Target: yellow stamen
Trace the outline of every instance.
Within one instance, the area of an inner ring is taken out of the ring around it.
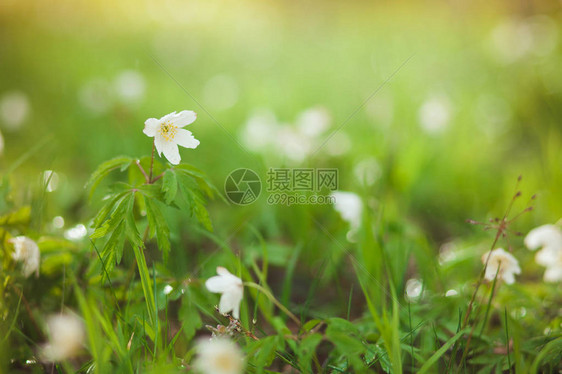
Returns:
[[[161,125],[159,131],[161,136],[167,141],[172,141],[174,138],[178,128],[170,122],[166,122]]]

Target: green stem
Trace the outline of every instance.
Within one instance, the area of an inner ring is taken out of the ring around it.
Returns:
[[[244,285],[250,287],[254,288],[260,291],[261,292],[269,299],[283,312],[288,316],[300,327],[301,323],[299,319],[283,305],[266,289],[263,287],[255,283],[251,282],[244,282]]]
[[[152,184],[153,168],[154,157],[155,145],[155,140],[153,140],[152,151],[151,156],[151,160],[150,167],[148,184]]]

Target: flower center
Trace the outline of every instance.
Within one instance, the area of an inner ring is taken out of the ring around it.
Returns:
[[[160,126],[160,135],[167,141],[171,141],[174,139],[175,135],[177,132],[177,126],[173,125],[174,124],[170,122],[166,122]]]
[[[228,352],[222,352],[217,354],[215,358],[215,365],[217,369],[221,370],[226,372],[235,370],[236,366],[237,368],[237,363],[236,359],[233,355]]]

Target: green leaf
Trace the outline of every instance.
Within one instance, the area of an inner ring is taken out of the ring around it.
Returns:
[[[121,156],[107,161],[98,166],[98,168],[94,171],[85,186],[90,188],[89,198],[91,198],[95,190],[101,181],[112,171],[118,168],[122,171],[126,170],[130,166],[134,159],[125,156]]]
[[[197,190],[190,188],[190,183],[189,179],[182,175],[179,179],[179,186],[188,208],[190,211],[192,216],[194,215],[199,222],[208,230],[212,232],[213,231],[212,226],[208,212],[205,207],[205,200]]]
[[[119,201],[115,205],[115,207],[109,218],[100,226],[96,227],[95,231],[89,238],[94,239],[100,238],[115,230],[118,225],[124,220],[126,215],[128,211],[132,211],[132,205],[134,194],[132,193],[128,193]]]
[[[114,265],[119,264],[121,260],[123,254],[123,250],[125,238],[125,223],[123,220],[117,227],[113,232],[110,238],[106,243],[102,252],[102,256],[108,273],[113,269]]]
[[[30,218],[31,210],[30,206],[25,206],[13,212],[0,216],[0,226],[11,226],[24,225],[30,222]]]
[[[149,198],[146,199],[147,216],[151,232],[154,228],[157,238],[157,243],[159,248],[163,253],[164,260],[166,263],[168,254],[170,250],[170,244],[169,237],[170,233],[169,228],[165,219],[161,211],[156,202],[154,202]]]
[[[450,339],[438,350],[428,359],[418,372],[420,374],[422,374],[428,371],[439,359],[458,339],[466,333],[465,328],[456,334]]]
[[[162,183],[162,190],[165,195],[165,201],[168,206],[176,197],[178,188],[176,175],[174,171],[170,169],[165,172]]]
[[[254,347],[257,348],[257,352],[254,357],[253,363],[256,367],[257,372],[262,372],[266,367],[270,366],[273,361],[275,357],[275,354],[278,349],[282,349],[282,347],[278,347],[282,344],[278,336],[268,336],[255,343]]]
[[[302,339],[299,348],[298,354],[300,370],[306,373],[310,372],[314,372],[310,366],[318,345],[322,340],[322,335],[317,333],[309,335]]]

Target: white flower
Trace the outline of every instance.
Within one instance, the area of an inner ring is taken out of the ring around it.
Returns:
[[[482,261],[485,265],[487,260],[488,262],[485,273],[485,279],[489,281],[493,281],[497,272],[498,276],[498,279],[503,279],[507,285],[515,282],[514,274],[520,274],[521,272],[517,259],[502,248],[498,248],[490,252],[486,252],[482,257]]]
[[[341,216],[341,218],[350,224],[350,230],[347,236],[350,241],[361,225],[363,206],[361,199],[357,194],[351,192],[339,191],[335,191],[330,195],[335,199],[334,208]]]
[[[114,89],[118,97],[123,101],[127,103],[136,103],[142,100],[143,96],[144,98],[146,84],[143,76],[139,72],[132,70],[125,70],[118,75],[114,82]]]
[[[323,107],[318,106],[316,107],[310,108],[300,113],[296,120],[297,127],[300,133],[305,136],[310,138],[314,138],[319,136],[326,131],[329,127],[331,123],[331,118],[329,112]]]
[[[531,250],[536,250],[542,248],[535,254],[535,261],[546,268],[544,276],[544,280],[548,282],[557,282],[562,280],[562,231],[557,225],[543,225],[531,230],[526,236],[524,241],[526,246]]]
[[[0,99],[0,120],[5,128],[10,131],[18,130],[29,116],[30,112],[30,104],[27,96],[23,92],[13,91],[4,94]]]
[[[195,112],[185,110],[179,113],[173,112],[159,119],[150,118],[145,121],[145,127],[143,131],[148,137],[154,137],[155,146],[160,156],[163,153],[170,163],[177,165],[181,160],[178,148],[178,145],[188,148],[195,148],[201,143],[195,139],[191,132],[181,128],[194,122],[197,116]]]
[[[279,126],[274,113],[266,109],[262,109],[254,112],[247,121],[241,134],[241,138],[245,146],[254,151],[261,151],[265,150],[275,143],[277,138],[278,128]]]
[[[200,340],[197,344],[196,349],[197,353],[197,357],[194,363],[194,366],[197,372],[205,374],[239,374],[243,373],[244,367],[244,357],[241,351],[237,345],[228,339],[220,337],[221,338],[213,338],[209,340]]]
[[[380,165],[377,160],[373,156],[368,158],[364,159],[356,164],[353,170],[354,174],[356,178],[362,185],[367,186],[372,186],[379,179],[382,174],[382,170]]]
[[[420,107],[418,115],[420,124],[423,130],[430,134],[436,134],[442,132],[448,125],[451,114],[451,106],[446,96],[434,96],[425,101],[421,107]]]
[[[85,334],[82,321],[76,316],[72,314],[60,314],[51,316],[47,319],[47,325],[49,340],[47,344],[43,346],[42,355],[44,360],[50,362],[56,362],[65,360],[74,356],[78,353],[82,346],[85,338]]]
[[[40,253],[39,249],[37,245],[34,241],[27,237],[23,236],[19,236],[9,240],[14,246],[14,253],[12,254],[12,258],[17,261],[23,261],[23,272],[25,277],[28,277],[35,272],[37,277],[39,276],[40,258]]]
[[[214,276],[208,279],[205,284],[208,290],[214,293],[222,293],[219,304],[219,309],[220,313],[227,313],[231,311],[234,318],[239,319],[240,303],[243,297],[243,283],[241,279],[233,275],[225,267],[218,267],[216,269],[218,276]]]

